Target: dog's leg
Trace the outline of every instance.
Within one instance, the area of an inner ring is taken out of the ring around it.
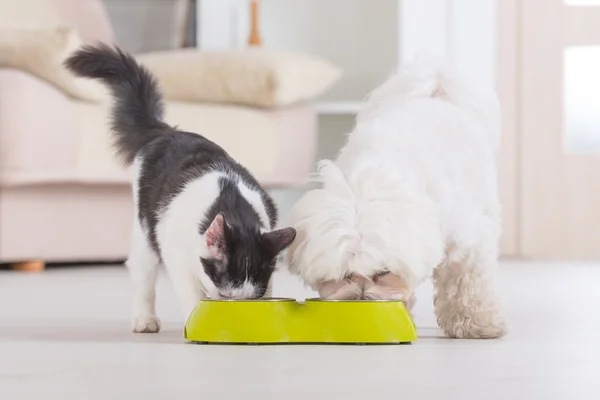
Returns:
[[[139,333],[154,333],[159,332],[161,325],[160,321],[156,315],[155,308],[155,288],[159,259],[147,242],[147,239],[137,219],[134,223],[132,237],[130,253],[126,263],[133,285],[133,331]]]
[[[495,289],[495,275],[497,267],[497,258],[493,255],[483,255],[475,251],[455,251],[450,253],[448,259],[437,268],[434,273],[435,296],[434,301],[438,323],[447,336],[454,338],[496,338],[504,336],[507,330],[507,324],[502,310],[502,306]]]

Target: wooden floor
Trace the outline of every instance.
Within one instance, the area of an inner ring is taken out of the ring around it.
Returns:
[[[160,279],[158,311],[165,329],[159,335],[135,335],[129,332],[129,283],[123,267],[73,268],[50,269],[40,275],[0,271],[0,399],[168,399],[172,398],[225,399],[362,399],[459,399],[463,400],[522,399],[600,399],[600,265],[529,263],[504,263],[501,273],[502,288],[512,326],[509,336],[502,340],[482,341],[449,340],[442,337],[436,326],[431,303],[431,284],[427,284],[419,289],[415,318],[420,334],[419,341],[410,346],[206,346],[187,344],[182,337],[182,321],[170,283],[166,278]],[[274,295],[300,297],[313,295],[286,274],[279,274]]]

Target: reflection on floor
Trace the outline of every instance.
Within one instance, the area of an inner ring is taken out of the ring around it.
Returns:
[[[189,395],[207,399],[403,399],[600,399],[600,345],[597,338],[600,331],[600,265],[531,263],[503,263],[501,274],[503,292],[512,327],[509,336],[502,340],[486,341],[445,340],[436,326],[431,299],[431,284],[426,284],[419,290],[415,318],[421,339],[411,346],[271,346],[259,347],[190,345],[182,339],[182,323],[174,294],[166,277],[160,280],[158,294],[158,312],[163,322],[163,332],[157,335],[135,335],[129,332],[129,283],[123,267],[91,267],[54,269],[41,274],[23,274],[0,271],[0,399],[24,399],[46,397],[65,399],[163,399]],[[274,295],[304,298],[313,294],[293,278],[279,272]]]

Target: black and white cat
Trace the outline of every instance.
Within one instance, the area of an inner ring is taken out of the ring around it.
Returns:
[[[158,265],[164,264],[172,281],[186,318],[201,298],[235,299],[258,298],[270,295],[272,275],[278,254],[293,242],[296,232],[293,228],[274,230],[277,220],[277,212],[273,201],[250,173],[216,144],[197,134],[179,131],[163,122],[163,99],[153,76],[131,56],[117,48],[99,45],[83,47],[66,61],[66,67],[78,76],[100,79],[110,88],[115,101],[112,112],[112,125],[117,153],[125,164],[134,166],[135,178],[132,185],[136,210],[133,226],[131,249],[127,263],[134,284],[133,327],[134,332],[159,332],[160,322],[155,313],[155,284]]]

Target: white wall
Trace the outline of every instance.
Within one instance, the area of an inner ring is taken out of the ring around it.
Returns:
[[[273,48],[305,52],[322,56],[344,69],[342,80],[331,90],[321,100],[360,101],[375,86],[384,80],[393,70],[397,61],[397,24],[398,0],[261,0],[262,14],[261,22],[264,45]]]
[[[458,66],[476,79],[492,82],[496,81],[497,49],[497,0],[404,0],[401,7],[395,7],[388,1],[374,0],[369,2],[370,12],[357,15],[361,8],[356,2],[367,4],[364,0],[346,3],[346,0],[262,0],[267,12],[262,15],[263,33],[266,44],[285,49],[289,45],[303,51],[315,51],[349,68],[349,78],[327,98],[357,98],[378,84],[396,66],[396,60],[410,61],[416,52],[425,50],[436,55],[447,55]],[[345,140],[344,135],[352,129],[354,114],[338,116],[320,116],[319,158],[334,156]],[[277,191],[276,195],[285,221],[287,212],[299,195],[299,191]],[[316,29],[302,30],[301,26],[309,26],[313,13],[318,13],[326,9],[326,13],[317,17]],[[361,46],[350,45],[339,39],[339,32],[349,38],[360,38]],[[345,16],[355,16],[355,20],[327,23],[335,18]],[[284,16],[291,12],[297,20],[289,22]],[[378,28],[364,37],[364,30],[374,26]],[[386,12],[397,12],[382,19],[375,19]],[[352,64],[352,57],[361,58],[362,63]],[[341,27],[345,28],[337,33],[327,33]],[[364,25],[356,26],[358,21],[365,21]],[[332,4],[341,12],[335,13]],[[384,22],[388,24],[387,28],[380,27]],[[363,51],[363,47],[373,47],[367,51]],[[377,47],[382,40],[386,44]],[[395,24],[396,17],[400,24]],[[387,41],[385,35],[391,36]]]
[[[461,68],[477,78],[491,82],[495,82],[497,74],[496,70],[498,49],[497,10],[497,2],[502,0],[450,0],[449,19],[449,53],[454,62]]]
[[[103,0],[108,12],[111,22],[116,34],[117,41],[121,47],[130,52],[137,53],[154,50],[170,49],[178,46],[182,38],[183,30],[183,22],[185,14],[185,0],[137,0],[133,1],[113,0]]]
[[[398,61],[410,61],[416,52],[424,51],[438,55],[446,55],[475,77],[494,81],[496,74],[497,32],[497,0],[261,0],[260,14],[261,32],[265,46],[289,50],[297,50],[321,55],[344,68],[346,76],[340,84],[326,95],[326,99],[357,100],[384,79],[395,67]],[[199,16],[204,11],[206,16],[199,27],[200,47],[209,48],[242,47],[246,45],[249,27],[248,0],[199,0]]]

